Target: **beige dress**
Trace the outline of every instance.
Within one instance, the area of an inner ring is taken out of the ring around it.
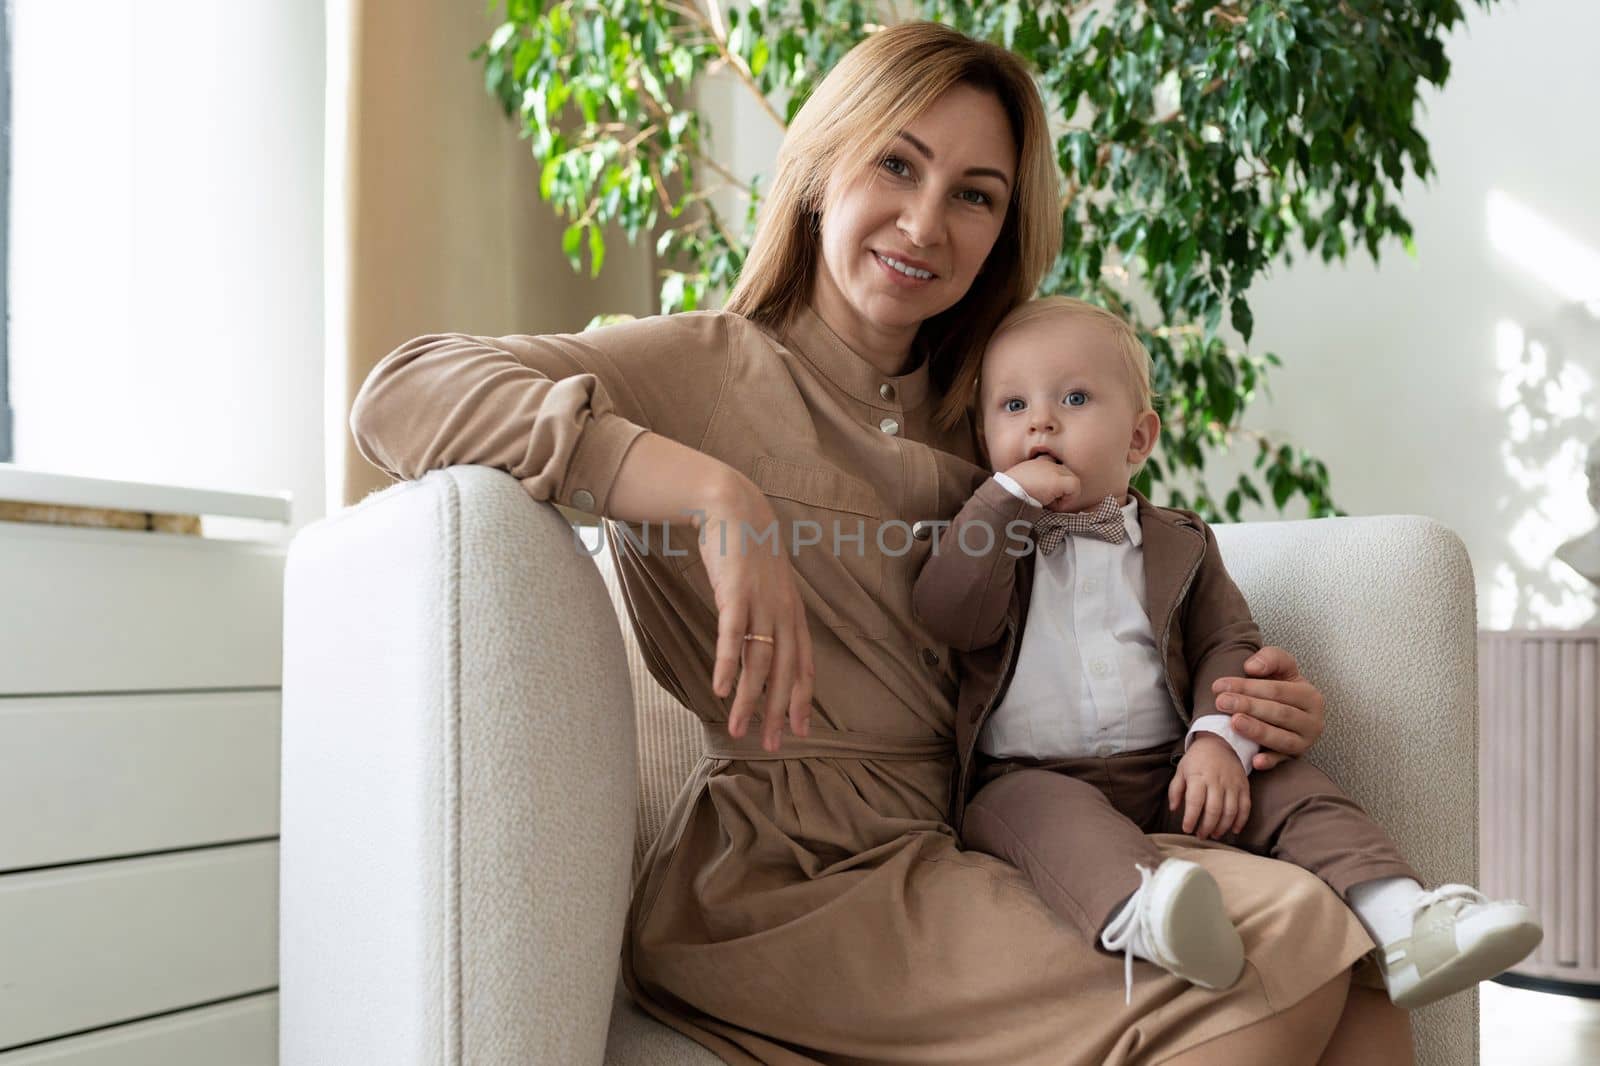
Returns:
[[[627,986],[644,1008],[734,1063],[1150,1063],[1284,1009],[1351,966],[1372,944],[1341,902],[1308,872],[1184,837],[1159,837],[1164,850],[1200,861],[1217,877],[1244,939],[1249,965],[1236,987],[1220,994],[1200,991],[1140,963],[1130,1006],[1124,1006],[1122,960],[1093,950],[1048,911],[1017,869],[961,848],[946,822],[957,684],[950,656],[913,618],[911,586],[931,542],[911,536],[912,522],[951,518],[987,473],[973,464],[971,429],[937,430],[927,367],[885,379],[807,310],[775,337],[740,316],[708,312],[647,319],[578,335],[490,338],[430,335],[403,346],[375,368],[354,404],[351,424],[364,455],[401,479],[460,462],[505,468],[534,496],[607,514],[611,485],[628,448],[646,428],[719,458],[747,475],[768,495],[785,537],[821,537],[795,556],[818,665],[811,739],[785,738],[781,759],[726,738],[727,703],[710,689],[717,616],[691,528],[611,539],[641,647],[655,677],[707,724],[708,751],[677,800],[636,884],[622,963]]]

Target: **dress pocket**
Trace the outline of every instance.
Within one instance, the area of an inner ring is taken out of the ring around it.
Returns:
[[[878,539],[885,509],[875,490],[867,483],[835,469],[797,463],[769,456],[757,456],[751,479],[767,495],[779,524],[779,541],[790,554],[807,608],[832,629],[853,631],[872,640],[887,636],[887,619],[882,606],[883,561]],[[747,550],[772,550],[769,543],[750,544]]]

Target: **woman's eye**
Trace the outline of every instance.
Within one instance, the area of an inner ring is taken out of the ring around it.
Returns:
[[[1070,406],[1081,406],[1088,402],[1088,394],[1080,390],[1076,390],[1069,393],[1065,398],[1065,402]]]
[[[882,166],[891,173],[897,176],[905,176],[909,171],[909,166],[904,160],[896,156],[891,155],[884,158]]]
[[[1009,413],[1015,413],[1023,409],[1025,405],[1023,401],[1016,398],[1005,400],[1002,408]]]
[[[985,193],[975,189],[969,189],[963,191],[960,195],[963,200],[968,203],[979,206],[986,206],[991,202],[991,198]]]

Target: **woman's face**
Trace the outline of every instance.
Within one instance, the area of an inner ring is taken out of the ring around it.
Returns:
[[[854,178],[839,172],[830,182],[821,221],[821,255],[814,293],[816,310],[834,330],[861,353],[904,359],[920,323],[956,304],[967,292],[1001,231],[1015,178],[1017,149],[1004,110],[992,93],[964,85],[951,89],[902,131],[886,156],[865,174]]]

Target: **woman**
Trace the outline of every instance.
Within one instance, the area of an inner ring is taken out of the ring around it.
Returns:
[[[430,335],[403,346],[375,368],[353,406],[352,429],[365,456],[402,479],[459,462],[500,466],[533,495],[630,523],[673,523],[666,548],[608,530],[640,643],[656,677],[705,722],[706,755],[678,799],[636,885],[622,963],[629,990],[647,1010],[734,1062],[1410,1063],[1408,1022],[1373,993],[1349,988],[1349,968],[1371,945],[1340,902],[1302,870],[1176,837],[1162,847],[1205,864],[1224,886],[1252,964],[1234,990],[1213,995],[1149,973],[1124,1009],[1119,960],[1094,951],[1057,924],[1015,868],[960,848],[947,822],[956,684],[949,657],[913,620],[909,593],[929,544],[922,522],[950,518],[982,477],[964,404],[983,341],[1006,309],[1032,292],[1058,247],[1057,180],[1041,103],[1025,69],[1007,52],[926,23],[883,31],[851,52],[820,86],[788,131],[758,238],[727,311],[642,320],[579,335],[499,338]],[[1279,752],[1301,753],[1321,731],[1321,699],[1282,649],[1263,650],[1259,680],[1233,679],[1251,734]]]

